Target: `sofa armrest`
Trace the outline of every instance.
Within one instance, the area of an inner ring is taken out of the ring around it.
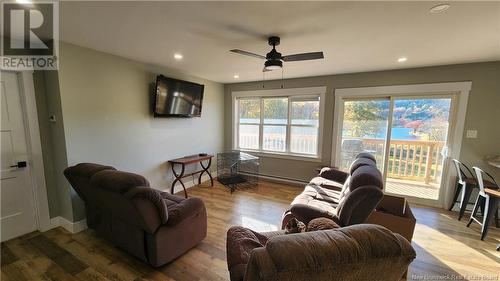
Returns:
[[[348,173],[344,172],[334,168],[328,167],[323,167],[319,173],[319,176],[325,178],[329,180],[335,181],[343,184],[346,180],[349,175]]]
[[[364,223],[376,207],[383,197],[383,191],[376,186],[368,185],[359,187],[349,193],[340,203],[337,208],[337,216],[342,226]]]
[[[182,201],[177,204],[169,206],[168,209],[168,222],[164,225],[171,226],[176,225],[186,219],[196,215],[205,210],[205,206],[203,202],[200,198],[192,197]]]

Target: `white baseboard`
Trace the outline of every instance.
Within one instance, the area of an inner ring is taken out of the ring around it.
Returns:
[[[86,219],[81,220],[76,222],[71,222],[68,220],[60,216],[52,218],[51,219],[51,225],[53,228],[58,227],[62,227],[71,233],[77,233],[86,229],[87,229]]]
[[[259,179],[267,180],[268,181],[281,183],[290,184],[296,186],[303,186],[307,184],[309,182],[296,179],[286,179],[281,177],[270,175],[264,175],[260,174],[259,176],[258,174]]]
[[[183,179],[183,182],[186,188],[187,189],[188,189],[194,186],[198,185],[198,179],[197,175],[194,175],[194,181],[191,177],[187,177]],[[177,183],[175,187],[174,188],[174,194],[180,191],[183,195],[183,189],[180,183]],[[205,173],[202,177],[202,184],[210,180],[209,176]],[[212,177],[215,183],[215,179],[217,176],[217,172],[215,171],[216,172],[211,172]],[[168,189],[164,190],[165,192],[169,192],[170,194],[170,186]]]

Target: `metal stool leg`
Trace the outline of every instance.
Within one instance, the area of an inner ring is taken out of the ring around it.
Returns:
[[[497,198],[489,196],[485,198],[485,215],[483,218],[483,222],[481,234],[481,240],[484,240],[486,237],[488,232],[489,226],[494,215],[493,213],[496,212],[498,202]]]
[[[458,220],[461,220],[465,212],[473,189],[471,185],[465,184],[462,189],[462,193],[461,200],[459,215]]]
[[[455,204],[456,203],[462,189],[462,185],[458,183],[458,181],[457,180],[455,192],[452,203],[451,204],[451,205],[448,210],[451,211],[453,208]]]
[[[478,195],[478,196],[475,203],[474,208],[471,214],[469,221],[467,225],[467,227],[469,227],[473,221],[480,207],[483,203],[483,197],[480,195]],[[483,209],[484,211],[484,206]]]
[[[495,213],[495,222],[496,228],[499,228],[499,210],[500,208],[497,208],[497,211]]]

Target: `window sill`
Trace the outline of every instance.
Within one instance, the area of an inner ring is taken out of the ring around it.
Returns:
[[[236,149],[234,150],[239,151],[255,155],[260,157],[269,158],[275,158],[293,160],[303,161],[310,162],[321,162],[321,158],[317,156],[312,156],[296,154],[290,154],[275,152],[267,152],[254,150],[244,149]]]

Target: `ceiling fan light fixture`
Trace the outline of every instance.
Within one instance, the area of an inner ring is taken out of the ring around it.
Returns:
[[[444,3],[437,5],[430,8],[429,11],[430,13],[435,14],[441,13],[447,10],[451,7],[451,5]]]
[[[280,60],[267,60],[265,63],[265,70],[267,70],[269,71],[281,69],[283,66],[283,62]]]

